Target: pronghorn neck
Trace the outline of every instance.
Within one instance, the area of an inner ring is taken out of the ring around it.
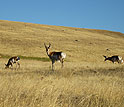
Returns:
[[[6,65],[5,63],[6,67],[9,67],[10,63],[9,61]]]
[[[50,50],[48,48],[47,54],[50,58]]]
[[[9,68],[10,64],[11,64],[10,59],[9,59],[7,63],[8,64],[5,64],[6,67],[4,68]]]

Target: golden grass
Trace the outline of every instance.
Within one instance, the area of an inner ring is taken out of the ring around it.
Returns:
[[[77,107],[88,106],[92,107],[97,106],[101,106],[105,107],[110,106],[114,107],[118,106],[123,107],[124,105],[124,101],[123,103],[124,97],[124,74],[123,69],[124,71],[124,67],[123,65],[119,65],[112,66],[114,65],[110,64],[112,67],[107,68],[105,69],[102,65],[98,67],[98,69],[97,70],[96,65],[89,66],[92,68],[87,68],[88,64],[84,63],[84,65],[77,64],[69,62],[65,62],[65,67],[62,69],[60,69],[60,64],[56,62],[56,69],[53,73],[50,68],[50,62],[44,62],[32,60],[21,60],[21,68],[17,70],[13,69],[13,70],[9,69],[7,70],[2,67],[0,67],[1,72],[0,73],[0,94],[0,104],[1,106],[14,107],[20,106],[21,107],[27,107],[25,106],[32,107]],[[5,59],[1,59],[0,63],[2,66],[2,63],[6,61]]]
[[[104,62],[104,59],[103,55],[113,55],[117,54],[124,57],[124,38],[122,33],[108,31],[96,30],[84,29],[64,27],[42,25],[25,23],[14,22],[6,21],[0,21],[0,57],[0,107],[123,107],[124,105],[124,64],[113,64],[110,62]],[[57,62],[55,65],[55,70],[56,71],[52,72],[51,67],[51,62],[47,61],[39,60],[39,58],[48,58],[45,51],[43,43],[52,43],[51,50],[61,50],[65,52],[67,56],[63,69],[61,69],[61,64]],[[16,55],[21,55],[20,65],[21,63],[21,68],[17,70],[13,69],[4,69],[4,64],[7,63],[8,57]],[[109,49],[110,51],[105,50]]]

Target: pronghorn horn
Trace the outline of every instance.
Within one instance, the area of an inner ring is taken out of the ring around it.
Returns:
[[[49,42],[49,49],[51,45]]]
[[[44,42],[44,46],[47,47],[45,43]]]

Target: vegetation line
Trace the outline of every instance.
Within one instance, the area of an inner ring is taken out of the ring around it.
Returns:
[[[21,59],[32,60],[34,60],[46,62],[50,61],[50,59],[45,57],[40,58],[42,57],[36,57],[24,56],[18,55]],[[0,54],[1,58],[9,58],[13,56]]]

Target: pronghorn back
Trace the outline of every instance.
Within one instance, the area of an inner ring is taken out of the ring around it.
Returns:
[[[49,58],[52,60],[58,61],[59,60],[62,58],[62,52],[50,52],[49,54]]]
[[[11,61],[13,62],[11,63],[15,63],[20,60],[20,57],[16,56],[12,57],[8,60]]]

